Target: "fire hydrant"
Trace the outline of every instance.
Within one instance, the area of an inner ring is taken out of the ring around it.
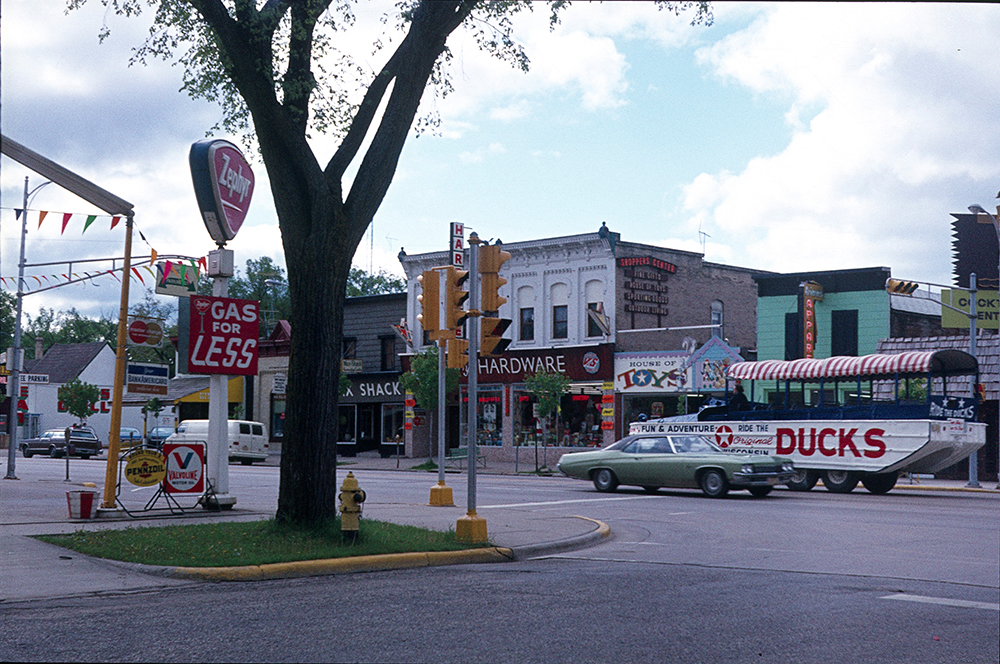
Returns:
[[[365,492],[360,489],[357,480],[349,471],[342,485],[339,497],[341,504],[339,509],[341,513],[341,525],[342,533],[346,539],[353,541],[357,539],[362,508],[362,504],[366,498]]]

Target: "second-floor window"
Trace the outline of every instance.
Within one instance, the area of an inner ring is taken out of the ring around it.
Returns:
[[[520,308],[519,339],[523,341],[534,339],[534,307]]]
[[[553,321],[552,334],[554,339],[564,339],[568,338],[568,305],[557,305],[553,307]]]
[[[712,335],[718,337],[723,337],[723,326],[724,322],[723,311],[723,304],[720,300],[716,300],[711,303],[711,324],[715,327],[712,327],[711,332]]]
[[[357,349],[357,339],[353,337],[344,337],[342,343],[342,359],[356,359]]]
[[[396,336],[385,336],[380,338],[381,352],[381,371],[391,371],[396,369],[397,356],[396,347]]]

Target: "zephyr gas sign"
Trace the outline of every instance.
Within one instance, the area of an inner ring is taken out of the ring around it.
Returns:
[[[251,168],[237,147],[228,141],[216,139],[206,139],[192,144],[189,158],[196,198],[206,227],[213,240],[220,246],[233,239],[239,230],[246,216],[253,192],[254,178]]]

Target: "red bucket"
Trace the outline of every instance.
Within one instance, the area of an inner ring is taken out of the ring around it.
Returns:
[[[93,491],[67,491],[67,498],[70,518],[79,519],[89,519],[93,518],[97,502],[97,492]]]

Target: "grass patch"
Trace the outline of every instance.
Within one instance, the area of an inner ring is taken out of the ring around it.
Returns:
[[[365,519],[361,521],[357,543],[344,542],[338,519],[321,528],[299,528],[277,523],[273,520],[152,527],[136,527],[117,530],[79,531],[69,534],[35,536],[40,540],[92,556],[128,562],[165,566],[204,567],[223,567],[409,552],[453,551],[492,546],[491,544],[471,545],[456,541],[454,530],[444,532]]]
[[[436,471],[438,469],[438,465],[432,461],[425,461],[425,462],[411,467],[411,471],[412,470]]]

